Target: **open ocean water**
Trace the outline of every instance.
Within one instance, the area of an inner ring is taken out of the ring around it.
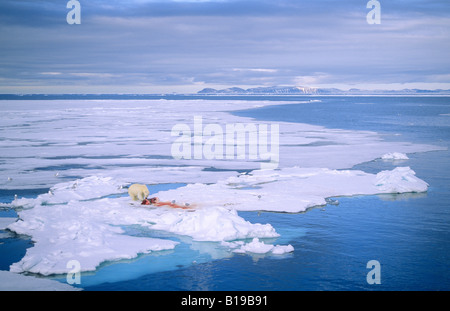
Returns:
[[[192,249],[182,244],[180,252],[187,257],[176,268],[161,272],[153,271],[134,279],[108,283],[89,285],[89,276],[83,277],[81,286],[86,290],[304,290],[450,290],[450,284],[450,202],[450,153],[448,149],[444,151],[410,154],[409,160],[397,162],[377,160],[357,165],[353,168],[373,173],[399,166],[410,166],[418,176],[430,185],[428,193],[414,194],[337,197],[338,205],[331,204],[295,214],[260,212],[238,212],[241,216],[252,222],[270,223],[281,236],[276,244],[291,244],[296,251],[282,256],[253,256],[236,254],[230,258],[218,259],[202,258]],[[305,104],[291,104],[272,106],[236,112],[235,114],[266,121],[284,121],[314,124],[332,128],[375,131],[382,134],[384,139],[432,144],[448,148],[450,144],[450,97],[286,97],[285,100],[321,100]],[[26,237],[16,236],[1,230],[0,241],[0,270],[8,270],[10,264],[19,260],[33,243]],[[12,202],[15,193],[22,197],[34,197],[48,189],[25,190],[20,191],[0,190],[0,202]],[[381,266],[381,284],[368,284],[366,277],[370,270],[366,265],[371,260],[377,260]],[[139,263],[144,263],[149,257],[144,256],[130,263],[139,269]],[[2,210],[0,217],[14,217],[14,211]],[[173,255],[168,254],[157,259],[161,265]],[[100,269],[98,273],[106,273],[111,266]]]
[[[287,268],[291,277],[287,277],[285,282],[281,282],[279,289],[292,290],[446,290],[450,290],[450,271],[448,264],[450,257],[450,163],[450,97],[330,97],[309,105],[286,105],[239,112],[243,116],[253,116],[263,120],[282,120],[315,124],[333,128],[375,131],[383,135],[384,140],[434,144],[448,148],[444,151],[411,154],[408,161],[389,162],[379,159],[352,167],[371,173],[402,166],[409,166],[415,171],[417,176],[429,183],[429,191],[424,194],[361,196],[346,198],[335,198],[341,203],[337,206],[327,206],[323,209],[313,209],[295,216],[298,226],[305,228],[306,232],[300,243],[293,244],[299,256],[297,263]],[[381,265],[381,284],[369,285],[365,278],[369,270],[365,267],[369,260],[378,260]]]

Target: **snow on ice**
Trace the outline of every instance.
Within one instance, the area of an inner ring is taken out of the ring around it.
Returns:
[[[27,276],[7,271],[0,271],[0,291],[79,291],[80,289],[57,281],[29,276]]]
[[[18,199],[13,203],[25,209],[19,212],[19,220],[8,226],[10,230],[31,236],[35,246],[27,250],[24,258],[10,267],[13,272],[30,272],[45,275],[68,273],[66,263],[73,259],[78,260],[83,271],[94,271],[101,262],[134,258],[139,254],[172,249],[179,243],[168,239],[129,236],[124,233],[123,226],[136,225],[183,235],[187,235],[198,241],[223,241],[254,238],[273,238],[279,236],[270,224],[253,224],[240,217],[235,210],[219,206],[210,206],[193,210],[179,210],[166,207],[156,208],[146,208],[137,203],[132,203],[127,196],[112,198],[103,197],[106,193],[97,188],[114,190],[111,194],[117,194],[121,186],[110,178],[89,177],[75,182],[59,184],[52,188],[48,194],[43,194],[34,199]]]
[[[356,164],[380,158],[398,159],[400,154],[438,150],[437,146],[385,141],[375,132],[340,130],[299,123],[277,122],[280,130],[279,170],[259,170],[262,162],[236,159],[229,161],[218,159],[174,159],[171,154],[171,130],[177,123],[188,124],[200,115],[204,124],[259,123],[255,119],[233,116],[230,111],[279,104],[273,101],[260,102],[232,100],[222,101],[197,100],[73,101],[15,101],[13,105],[1,105],[0,112],[5,116],[3,126],[8,128],[0,141],[0,169],[5,177],[0,180],[0,189],[17,189],[50,188],[49,192],[34,198],[18,198],[8,205],[16,208],[19,218],[13,224],[5,223],[0,225],[20,234],[29,235],[34,243],[21,260],[10,267],[11,272],[27,272],[49,275],[69,272],[66,263],[74,259],[79,261],[82,271],[93,271],[103,262],[135,258],[142,254],[176,249],[180,242],[176,238],[127,235],[127,226],[134,226],[216,244],[231,253],[249,253],[278,255],[295,251],[291,245],[267,244],[267,240],[275,240],[279,235],[271,224],[251,223],[238,215],[238,211],[300,212],[314,206],[324,205],[329,197],[368,194],[427,191],[428,184],[416,177],[412,168],[404,167],[372,174],[350,169]],[[193,207],[190,211],[160,207],[145,208],[129,199],[125,187],[135,182],[149,184],[176,183],[188,185],[154,194],[164,201],[189,202]],[[158,117],[145,119],[145,115]],[[251,172],[245,175],[237,171]]]
[[[243,211],[301,212],[311,207],[326,204],[326,198],[336,196],[347,196],[363,194],[399,193],[408,192],[422,192],[427,191],[428,184],[416,177],[414,172],[408,167],[402,167],[389,171],[384,171],[375,175],[355,170],[332,170],[324,168],[303,168],[295,167],[276,170],[256,170],[249,174],[243,174],[223,180],[211,185],[198,183],[157,194],[162,200],[174,199],[181,202],[201,202],[200,205],[215,205],[226,206]]]
[[[406,154],[397,152],[392,152],[394,153],[390,153],[384,154],[381,158],[384,160],[408,160],[409,158]]]
[[[436,146],[403,142],[385,142],[376,132],[333,129],[308,124],[284,122],[263,122],[250,118],[239,117],[231,114],[232,111],[279,104],[275,101],[205,100],[125,100],[101,101],[77,100],[37,101],[4,101],[0,108],[3,126],[9,130],[2,132],[0,166],[4,178],[0,178],[0,189],[11,189],[48,188],[66,179],[74,179],[107,173],[107,176],[122,177],[130,182],[151,183],[171,183],[214,182],[220,178],[233,175],[236,170],[260,169],[261,160],[237,159],[229,160],[197,158],[175,160],[170,150],[176,138],[171,136],[171,131],[176,125],[185,124],[192,128],[196,117],[201,117],[204,129],[210,125],[224,126],[228,124],[279,124],[279,167],[323,167],[331,169],[348,169],[359,163],[370,161],[393,152],[408,153],[438,150]],[[205,168],[223,169],[222,172],[202,170]]]
[[[293,246],[266,244],[259,239],[279,237],[277,231],[269,224],[250,223],[238,215],[239,210],[255,210],[291,212],[303,211],[310,207],[325,204],[328,196],[426,191],[428,185],[417,177],[408,166],[375,174],[369,174],[362,171],[294,168],[275,170],[262,170],[221,180],[214,184],[192,184],[172,190],[156,193],[162,200],[171,199],[181,202],[192,202],[192,209],[183,210],[166,207],[154,207],[148,208],[132,202],[128,196],[110,197],[125,192],[120,181],[105,177],[90,177],[72,182],[61,183],[52,188],[49,193],[41,195],[34,199],[17,199],[14,204],[23,208],[19,213],[19,220],[8,226],[10,230],[31,236],[35,246],[28,249],[23,259],[10,267],[12,272],[29,272],[48,275],[68,272],[67,261],[74,259],[79,261],[83,271],[94,271],[102,262],[134,258],[140,254],[176,248],[178,242],[167,239],[131,236],[124,234],[124,226],[134,225],[191,237],[197,241],[211,241],[221,243],[233,252],[265,253],[280,254],[293,251]]]

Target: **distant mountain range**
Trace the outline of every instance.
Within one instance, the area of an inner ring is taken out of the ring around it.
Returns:
[[[205,95],[450,95],[450,90],[428,90],[414,89],[392,90],[363,90],[354,88],[349,90],[343,90],[335,88],[317,88],[298,86],[274,86],[270,87],[261,87],[245,89],[234,87],[218,90],[211,88],[206,88],[196,93],[198,94]]]
[[[450,96],[450,90],[444,90],[440,89],[434,90],[412,89],[394,90],[363,90],[354,88],[349,90],[343,90],[335,88],[318,88],[298,86],[274,86],[270,87],[259,87],[246,89],[235,87],[217,90],[212,88],[206,88],[196,93],[189,93],[179,94],[175,93],[167,94],[78,94],[0,94],[0,100],[50,100],[73,99],[78,99],[83,100],[94,99],[170,99],[191,98],[207,96],[222,95],[246,95],[250,96],[255,95],[267,96],[286,95],[344,95],[352,95],[356,96],[373,95],[416,95],[431,96],[435,95]]]

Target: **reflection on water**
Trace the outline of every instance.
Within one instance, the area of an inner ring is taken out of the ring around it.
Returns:
[[[422,192],[424,193],[407,193],[385,194],[381,194],[377,195],[381,200],[386,201],[406,201],[421,198],[426,198],[427,196],[427,192]]]

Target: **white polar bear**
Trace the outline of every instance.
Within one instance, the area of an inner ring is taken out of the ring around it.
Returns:
[[[129,187],[128,191],[128,195],[129,194],[132,200],[137,201],[141,201],[147,198],[150,192],[149,191],[146,185],[142,184],[133,184]]]

